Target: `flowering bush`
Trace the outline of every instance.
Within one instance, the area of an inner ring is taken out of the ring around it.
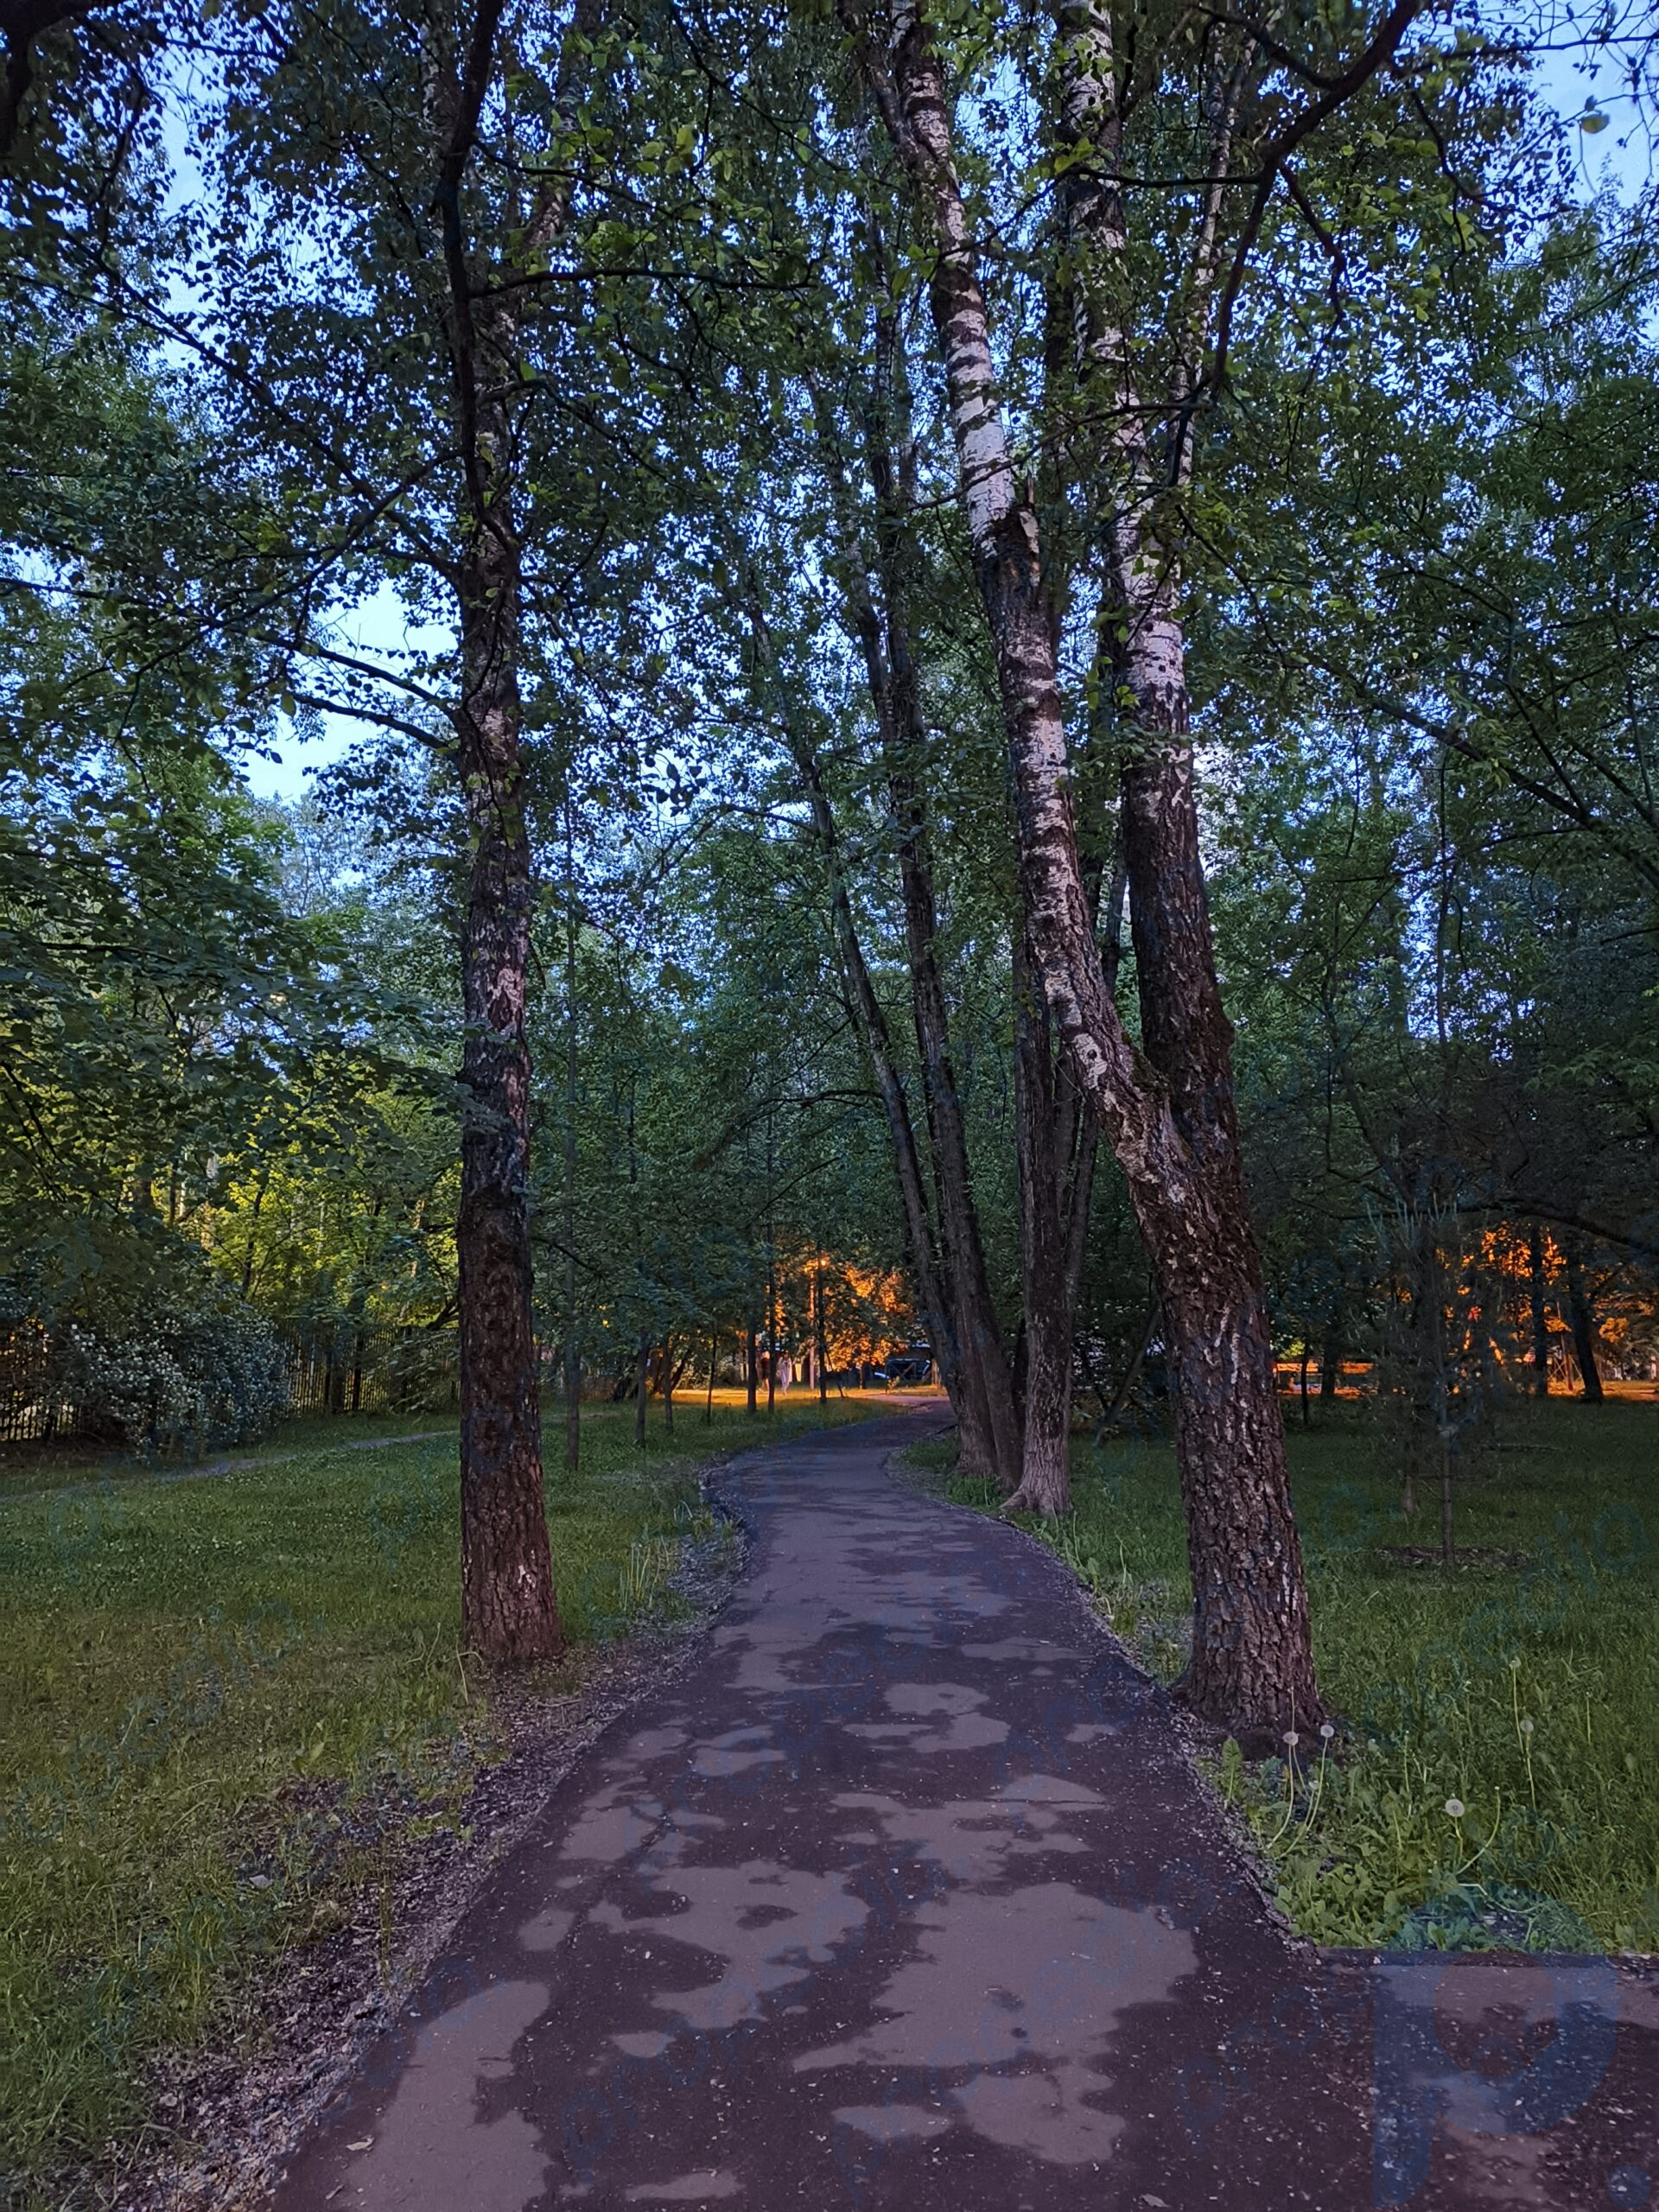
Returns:
[[[270,1324],[239,1300],[194,1304],[175,1296],[163,1299],[143,1319],[116,1330],[80,1323],[69,1324],[60,1342],[59,1364],[62,1393],[83,1408],[83,1420],[119,1433],[131,1449],[149,1457],[189,1454],[251,1440],[264,1433],[288,1402],[287,1357]]]

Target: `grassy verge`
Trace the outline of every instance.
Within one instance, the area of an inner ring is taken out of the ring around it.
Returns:
[[[459,1647],[458,1483],[454,1439],[359,1452],[353,1423],[270,1438],[253,1468],[183,1483],[117,1474],[76,1492],[0,1503],[0,1605],[7,1623],[0,1682],[0,2196],[30,2203],[30,2178],[142,2126],[145,2054],[205,2035],[251,1955],[324,1934],[338,1922],[342,1897],[423,1821],[449,1821],[478,1763],[497,1755],[486,1690]],[[594,1644],[654,1610],[669,1610],[682,1536],[709,1532],[691,1474],[711,1453],[783,1440],[824,1418],[805,1400],[767,1422],[733,1407],[680,1406],[677,1436],[667,1438],[656,1409],[644,1453],[632,1442],[632,1408],[588,1409],[579,1476],[549,1468],[547,1516],[570,1652],[546,1688],[574,1689]],[[828,1408],[831,1422],[880,1411],[879,1402],[849,1400]]]
[[[1333,1744],[1304,1743],[1300,1776],[1278,1759],[1246,1769],[1230,1745],[1217,1764],[1216,1782],[1243,1811],[1274,1873],[1281,1904],[1300,1931],[1325,1943],[1413,1943],[1659,1949],[1659,1421],[1650,1406],[1560,1402],[1510,1412],[1486,1474],[1459,1486],[1457,1544],[1498,1558],[1446,1569],[1400,1561],[1389,1548],[1436,1543],[1433,1505],[1407,1524],[1362,1413],[1344,1409],[1331,1429],[1289,1432],[1292,1478],[1310,1573],[1316,1653],[1322,1688],[1347,1719]],[[1142,1666],[1166,1682],[1181,1671],[1191,1588],[1172,1452],[1160,1442],[1078,1439],[1073,1443],[1074,1513],[1050,1527],[1027,1524],[1067,1559]],[[980,1486],[947,1483],[951,1495],[988,1510],[995,1503]]]

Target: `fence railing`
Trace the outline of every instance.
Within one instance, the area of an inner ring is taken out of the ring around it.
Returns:
[[[26,1322],[0,1331],[0,1443],[48,1442],[79,1433],[81,1410],[52,1386],[50,1348],[46,1331],[38,1323]]]

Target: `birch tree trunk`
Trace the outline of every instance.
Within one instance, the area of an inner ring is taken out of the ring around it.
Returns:
[[[1003,1510],[1022,1510],[1051,1517],[1070,1510],[1069,1455],[1070,1379],[1073,1319],[1062,1185],[1064,1166],[1056,1141],[1061,1124],[1046,1012],[1022,926],[1015,925],[1014,966],[1014,1072],[1018,1133],[1022,1290],[1026,1326],[1026,1370],[1020,1482]]]
[[[1325,1710],[1315,1685],[1305,1583],[1287,1483],[1260,1268],[1230,1131],[1231,1095],[1211,1100],[1140,1055],[1124,1033],[1107,989],[1085,893],[1071,810],[1052,624],[1033,499],[1017,482],[997,395],[986,305],[956,173],[944,79],[925,22],[912,7],[898,13],[886,54],[870,44],[853,0],[842,0],[868,81],[929,226],[932,251],[929,299],[944,365],[964,513],[994,651],[1016,797],[1022,883],[1033,951],[1063,1046],[1123,1170],[1159,1283],[1170,1349],[1176,1430],[1194,1594],[1193,1653],[1180,1693],[1198,1712],[1255,1740],[1318,1723]],[[1160,847],[1142,855],[1169,900],[1166,924],[1182,976],[1191,977],[1209,944],[1207,914],[1194,899],[1180,811],[1191,785],[1176,757],[1161,764],[1135,802],[1146,832],[1175,840],[1166,867]],[[1177,1096],[1197,1146],[1177,1121]]]

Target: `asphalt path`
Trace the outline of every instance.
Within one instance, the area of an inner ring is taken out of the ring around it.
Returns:
[[[751,1570],[689,1674],[630,1713],[552,1795],[536,1827],[497,1872],[402,2018],[368,2041],[349,2086],[289,2167],[279,2212],[523,2212],[552,2207],[901,2208],[907,2212],[1047,2212],[1058,2202],[1101,2208],[1564,2208],[1659,2202],[1659,2014],[1652,1988],[1599,1959],[1528,1962],[1312,1952],[1276,1924],[1195,1775],[1164,1700],[1090,1615],[1059,1560],[1014,1529],[921,1496],[893,1478],[887,1455],[939,1422],[937,1404],[745,1456],[723,1479],[754,1537]]]

